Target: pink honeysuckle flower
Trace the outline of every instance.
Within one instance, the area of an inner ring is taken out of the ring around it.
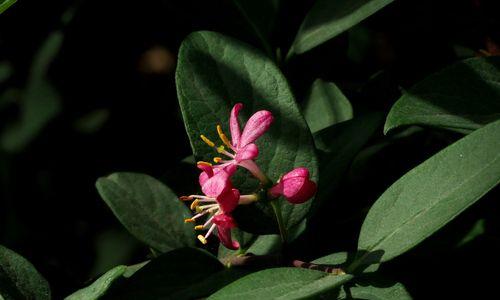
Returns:
[[[241,195],[237,189],[233,188],[230,177],[236,170],[236,166],[230,165],[223,168],[214,168],[210,164],[203,162],[199,162],[198,167],[202,172],[199,177],[199,182],[204,195],[198,195],[182,196],[181,200],[187,201],[194,200],[189,207],[197,213],[191,218],[185,220],[186,223],[195,223],[200,217],[209,216],[204,224],[195,226],[195,230],[203,230],[208,228],[206,235],[198,235],[198,239],[204,244],[207,244],[207,239],[213,232],[217,228],[218,235],[221,242],[225,247],[235,250],[239,248],[239,243],[231,239],[231,229],[237,226],[230,213],[240,204],[247,204],[257,200],[257,195]]]
[[[314,196],[316,192],[317,188],[317,184],[309,179],[309,173],[308,169],[303,167],[299,167],[289,172],[282,177],[277,184],[272,187],[268,192],[271,197],[275,198],[283,195],[290,203],[295,204],[300,204],[305,202]]]
[[[262,110],[255,113],[249,118],[242,132],[241,132],[238,120],[239,111],[243,108],[243,104],[237,102],[231,110],[229,123],[231,135],[231,142],[223,132],[221,126],[217,124],[217,131],[220,138],[224,144],[217,148],[213,142],[203,135],[200,136],[202,140],[211,147],[214,147],[218,153],[225,155],[229,159],[223,159],[215,156],[214,161],[219,164],[216,168],[221,168],[231,165],[240,166],[245,168],[249,171],[262,182],[268,182],[267,178],[261,171],[254,160],[259,154],[259,150],[257,146],[254,142],[268,130],[274,119],[272,113],[266,110]]]

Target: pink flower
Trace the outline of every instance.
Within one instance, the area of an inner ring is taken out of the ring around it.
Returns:
[[[231,229],[236,227],[236,223],[230,213],[240,204],[247,204],[257,200],[256,195],[240,195],[239,191],[233,187],[230,180],[230,176],[236,171],[236,165],[231,165],[221,168],[214,168],[209,164],[204,162],[200,162],[197,167],[202,171],[199,177],[199,182],[204,195],[193,195],[180,197],[185,201],[194,200],[191,204],[190,208],[197,212],[193,217],[185,220],[186,223],[193,223],[205,216],[209,216],[203,225],[194,226],[196,230],[203,230],[208,228],[206,235],[198,235],[198,239],[204,244],[207,244],[207,239],[217,227],[218,236],[222,244],[227,248],[234,250],[239,248],[239,243],[232,240],[231,233]]]
[[[313,197],[316,192],[317,188],[317,184],[309,179],[309,173],[308,169],[303,167],[299,167],[289,172],[282,177],[276,185],[272,187],[269,191],[269,195],[274,198],[283,195],[290,203],[295,204],[299,204],[303,203]]]
[[[242,132],[241,132],[238,120],[239,111],[243,108],[243,104],[237,102],[232,109],[229,123],[231,135],[231,142],[223,132],[220,125],[217,126],[218,135],[226,147],[223,146],[215,147],[215,144],[203,135],[201,135],[202,140],[210,146],[216,148],[217,152],[226,156],[229,159],[223,159],[215,156],[214,161],[221,164],[215,167],[219,168],[232,165],[244,167],[262,182],[267,182],[268,180],[253,160],[259,155],[259,150],[257,146],[254,142],[268,130],[274,119],[272,113],[266,110],[259,111],[252,115],[247,122]]]

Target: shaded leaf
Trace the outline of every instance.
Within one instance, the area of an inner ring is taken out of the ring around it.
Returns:
[[[281,247],[281,239],[279,235],[257,235],[245,232],[241,230],[236,228],[232,233],[233,239],[237,240],[240,244],[240,250],[231,250],[226,248],[222,245],[219,245],[218,257],[223,261],[226,261],[231,258],[246,253],[250,253],[256,255],[266,255],[278,252]]]
[[[114,268],[107,272],[95,281],[89,286],[74,293],[65,298],[65,300],[92,300],[97,299],[104,295],[111,286],[116,279],[122,278],[122,275],[126,272],[127,267],[122,265]]]
[[[120,172],[112,174],[107,177],[102,177],[97,180],[96,186],[101,196],[111,209],[115,215],[126,228],[132,234],[138,239],[155,249],[164,252],[181,247],[194,245],[194,234],[192,226],[185,224],[183,220],[190,217],[190,212],[169,188],[154,178],[144,174]]]
[[[457,243],[457,247],[460,247],[466,244],[467,244],[475,239],[479,236],[485,233],[485,219],[481,219],[477,221],[466,235]]]
[[[385,125],[384,132],[386,133],[395,128],[406,125],[421,125],[451,129],[461,132],[470,132],[500,118],[500,57],[482,57],[468,59],[457,63],[444,69],[439,72],[428,77],[410,89],[394,104],[389,113]]]
[[[309,95],[306,101],[304,109],[304,116],[311,131],[313,133],[338,123],[351,119],[353,115],[352,107],[349,101],[338,87],[333,83],[317,79],[313,84]]]
[[[358,249],[365,252],[354,265],[360,265],[374,253],[378,252],[378,261],[387,261],[403,253],[416,245],[442,227],[481,197],[492,188],[497,185],[500,179],[500,120],[474,132],[444,149],[407,173],[386,190],[371,208],[363,224],[358,243]]]
[[[45,300],[49,300],[51,296],[50,288],[48,282],[40,275],[32,264],[24,258],[6,247],[0,246],[0,295],[7,300],[22,299]]]
[[[245,119],[252,113],[262,109],[270,110],[276,118],[270,130],[257,141],[260,151],[257,163],[271,179],[276,180],[283,174],[298,166],[308,167],[311,172],[313,179],[317,179],[317,163],[310,133],[284,77],[271,60],[255,49],[234,39],[212,32],[197,32],[188,36],[181,45],[176,78],[178,96],[187,132],[196,158],[208,160],[218,154],[199,139],[200,133],[217,142],[216,124],[221,124],[224,130],[228,132],[228,119],[231,108],[237,101],[245,104],[241,120]],[[244,231],[263,233],[277,233],[276,223],[267,205],[258,204],[245,207],[239,206],[235,214],[241,227]],[[288,229],[297,224],[306,216],[312,201],[299,205],[292,205],[280,199],[281,209]],[[243,193],[254,191],[259,185],[246,171],[242,170],[234,178],[235,184]]]
[[[376,12],[392,2],[394,0],[338,0],[334,1],[328,0],[317,0],[309,12],[301,25],[294,42],[290,51],[299,54],[303,53],[321,44],[345,31]]]
[[[297,268],[275,268],[261,271],[248,275],[232,283],[218,291],[208,298],[209,300],[222,299],[285,299],[289,300],[294,299],[302,299],[320,295],[338,287],[353,278],[351,275],[331,275],[327,273],[313,270]]]
[[[0,14],[4,12],[6,10],[12,5],[18,1],[16,0],[0,0]]]
[[[337,299],[352,299],[375,300],[411,300],[412,298],[405,288],[401,283],[394,283],[389,286],[378,287],[380,286],[369,286],[371,285],[363,286],[359,285],[348,288],[349,292],[349,296],[346,295],[345,291],[341,290],[339,295]]]

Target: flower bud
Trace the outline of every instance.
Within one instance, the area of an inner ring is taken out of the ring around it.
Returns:
[[[272,187],[269,191],[269,195],[272,197],[284,196],[290,203],[295,204],[300,204],[305,202],[314,196],[316,192],[317,188],[316,183],[309,179],[309,172],[307,168],[301,167],[293,170],[284,175],[277,184]]]

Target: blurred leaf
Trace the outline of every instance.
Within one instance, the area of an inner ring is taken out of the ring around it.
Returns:
[[[10,77],[12,73],[12,67],[9,63],[5,62],[0,62],[0,84],[2,83]]]
[[[4,12],[6,10],[12,5],[18,1],[16,0],[0,0],[0,14]]]
[[[122,172],[112,174],[107,177],[102,177],[97,180],[96,186],[101,196],[112,210],[115,215],[126,228],[138,239],[155,249],[164,252],[181,247],[194,245],[194,235],[192,226],[184,223],[184,219],[191,217],[188,209],[167,186],[150,176],[143,174]]]
[[[457,247],[460,247],[472,241],[478,237],[479,236],[485,233],[485,219],[480,219],[475,223],[471,229],[464,237],[464,238],[457,243]]]
[[[273,54],[272,49],[269,43],[270,36],[274,28],[275,20],[279,6],[279,0],[233,0],[236,6],[237,6],[241,13],[251,26],[253,30],[262,43],[269,54]]]
[[[314,5],[305,18],[301,25],[294,42],[290,51],[299,54],[303,53],[315,47],[340,34],[365,19],[392,2],[394,0],[338,0],[334,1],[330,0],[317,0]]]
[[[279,235],[256,235],[249,233],[243,231],[238,229],[234,229],[232,235],[235,240],[239,241],[240,245],[240,250],[230,250],[221,245],[219,245],[218,257],[224,261],[242,254],[246,253],[250,253],[256,255],[266,255],[278,252],[281,247],[281,240]]]
[[[403,176],[384,192],[371,208],[362,226],[358,244],[358,250],[367,252],[361,255],[355,265],[358,265],[378,252],[379,262],[387,261],[407,251],[438,230],[498,184],[500,177],[500,120],[482,128],[461,139],[433,156]]]
[[[24,258],[11,250],[0,245],[0,295],[7,300],[24,299],[43,300],[47,300],[51,298],[50,288],[48,282],[40,275],[32,264]]]
[[[483,57],[468,59],[457,63],[444,69],[439,72],[428,77],[407,91],[393,106],[387,117],[384,132],[386,133],[395,128],[405,125],[422,125],[445,128],[461,132],[474,130],[500,118],[500,57]]]
[[[143,300],[152,299],[194,299],[207,296],[226,284],[236,279],[240,276],[237,271],[233,272],[224,269],[223,265],[213,256],[207,252],[196,248],[182,248],[165,253],[154,259],[117,287],[109,294],[110,299],[139,299]]]
[[[323,272],[313,270],[297,268],[276,268],[265,270],[250,274],[232,283],[218,291],[207,299],[211,300],[220,299],[259,299],[285,299],[289,300],[294,299],[309,299],[327,292],[340,286],[351,279],[352,275],[333,275]]]
[[[372,113],[349,120],[322,130],[318,132],[314,135],[316,146],[319,150],[324,151],[320,155],[320,180],[315,208],[317,209],[322,202],[330,197],[332,192],[337,188],[341,181],[345,176],[350,165],[355,156],[373,135],[382,122],[383,116],[378,113]]]
[[[83,133],[89,134],[94,133],[100,130],[108,119],[110,114],[108,109],[97,109],[86,114],[80,118],[75,121],[74,125],[75,129]]]
[[[54,58],[58,53],[63,41],[63,35],[60,31],[56,31],[49,36],[35,56],[28,81],[21,99],[20,106],[21,114],[18,120],[14,123],[9,125],[1,135],[0,140],[2,147],[6,150],[12,152],[20,151],[35,138],[38,133],[45,127],[47,123],[55,117],[61,111],[61,101],[59,93],[47,78],[47,73],[50,65]]]
[[[190,139],[194,154],[197,159],[208,159],[218,154],[199,139],[201,133],[217,142],[216,125],[220,124],[228,131],[228,119],[231,108],[235,102],[243,102],[245,106],[241,113],[245,116],[262,109],[270,110],[276,119],[268,132],[257,141],[260,151],[257,162],[263,171],[269,175],[271,179],[276,180],[283,174],[298,166],[308,167],[311,172],[313,179],[317,179],[317,163],[310,133],[284,77],[271,60],[255,49],[234,39],[212,32],[196,32],[187,37],[181,46],[176,77],[178,96],[187,132]],[[243,230],[255,233],[277,233],[275,221],[267,206],[258,204],[245,207],[240,206],[235,212],[238,222]],[[279,200],[286,225],[290,228],[301,221],[309,211],[312,201],[299,205],[291,205],[287,201]],[[259,184],[243,171],[233,177],[236,185],[244,192],[254,191]]]
[[[313,84],[309,95],[306,101],[304,111],[304,116],[312,133],[314,133],[337,123],[352,119],[353,115],[352,107],[349,101],[338,87],[334,83],[326,82],[320,79],[316,79]]]
[[[127,267],[122,265],[123,266],[118,266],[112,269],[103,275],[86,288],[79,290],[65,298],[65,300],[94,300],[99,298],[104,295],[111,286],[116,279],[122,278],[122,275],[126,272]]]
[[[339,295],[337,299],[347,300],[348,299],[380,300],[411,300],[412,298],[405,288],[401,283],[394,283],[390,286],[385,286],[381,287],[375,286],[361,286],[359,285],[348,288],[349,292],[349,297],[345,292],[341,290]]]

